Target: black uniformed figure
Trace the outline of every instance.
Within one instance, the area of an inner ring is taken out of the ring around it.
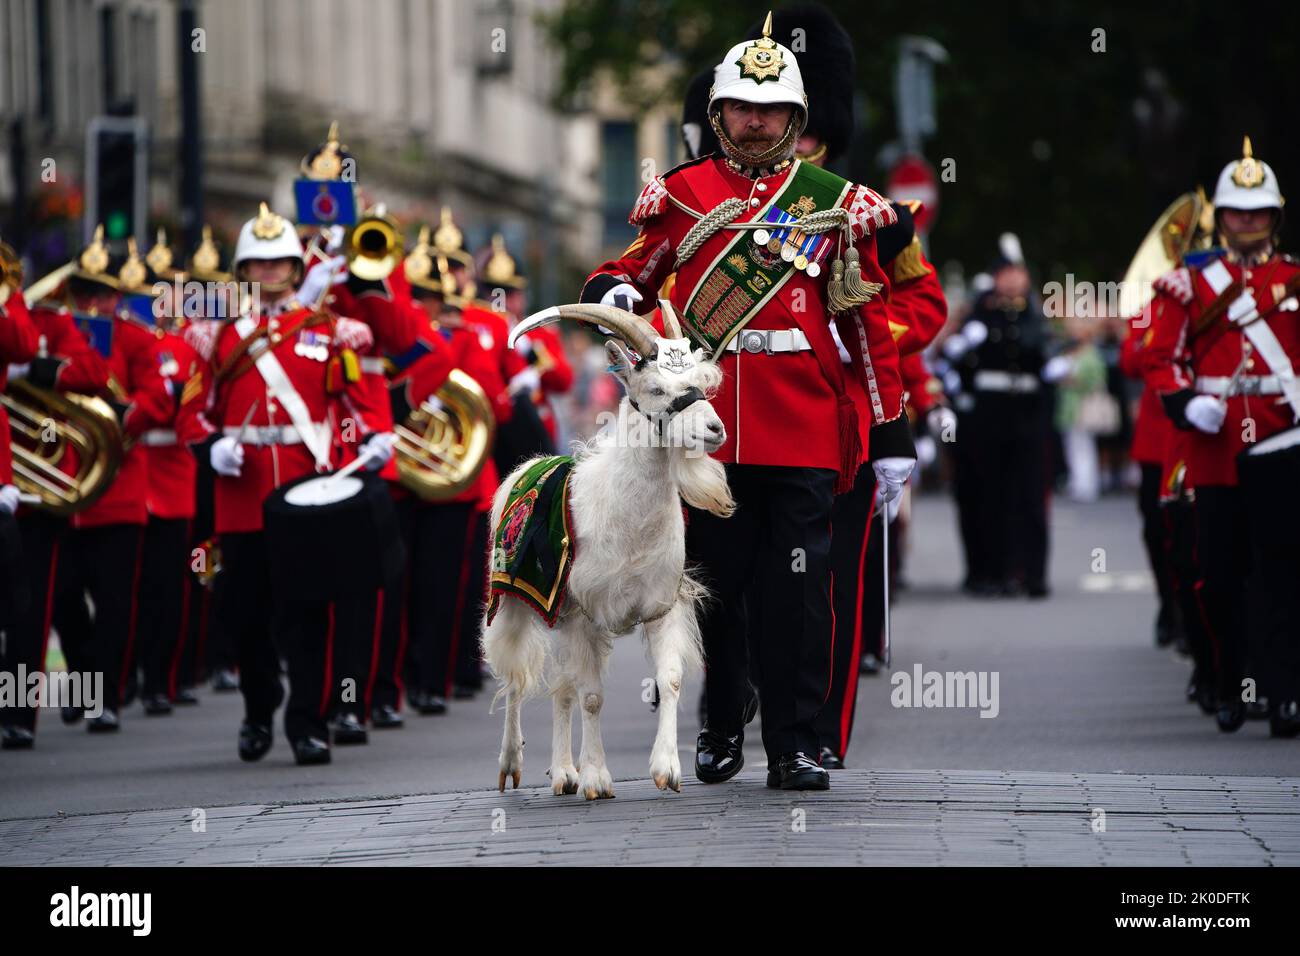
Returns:
[[[1034,295],[1017,238],[1005,233],[1000,243],[1000,254],[990,270],[992,286],[980,294],[959,333],[946,342],[944,350],[961,379],[961,391],[954,403],[959,415],[956,487],[969,555],[967,589],[981,595],[1047,595],[1047,504],[1051,472],[1051,394],[1047,379],[1059,379],[1069,359],[1051,359],[1051,335],[1038,298]]]

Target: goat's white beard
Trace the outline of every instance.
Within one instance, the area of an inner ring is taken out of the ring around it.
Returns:
[[[724,518],[732,515],[736,506],[728,484],[724,466],[714,458],[697,453],[684,453],[677,451],[670,460],[670,472],[682,498],[690,506]]]

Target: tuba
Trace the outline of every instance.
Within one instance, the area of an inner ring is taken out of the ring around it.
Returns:
[[[105,492],[115,476],[123,454],[122,434],[115,414],[104,400],[91,396],[46,390],[21,379],[11,381],[0,399],[9,416],[14,482],[27,501],[58,515],[69,515],[88,508]]]
[[[1180,266],[1185,255],[1197,248],[1207,247],[1213,235],[1215,212],[1199,186],[1196,191],[1186,193],[1176,199],[1155,222],[1138,248],[1124,277],[1121,287],[1120,301],[1121,315],[1128,317],[1135,316],[1146,306],[1153,296],[1152,283],[1162,275]]]
[[[488,396],[476,381],[460,369],[453,369],[447,380],[436,392],[442,407],[438,408],[425,404],[413,410],[406,421],[395,426],[396,440],[395,451],[400,483],[423,500],[440,501],[452,498],[468,489],[477,478],[491,451],[495,433],[495,419]]]

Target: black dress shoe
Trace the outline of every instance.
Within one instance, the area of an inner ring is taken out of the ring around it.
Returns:
[[[318,738],[308,737],[293,742],[293,747],[295,762],[299,765],[327,764],[331,762],[331,752],[328,744]]]
[[[1296,701],[1286,701],[1278,705],[1270,716],[1269,728],[1270,736],[1282,738],[1293,738],[1300,734],[1300,704]]]
[[[770,763],[766,782],[769,788],[779,788],[785,790],[828,790],[830,786],[829,773],[810,758],[804,752],[795,752],[780,755],[774,763]]]
[[[242,723],[239,732],[238,750],[240,759],[246,762],[254,762],[261,759],[271,749],[273,742],[273,733],[270,724],[256,724],[247,722]]]
[[[5,726],[0,732],[0,749],[8,750],[29,749],[34,748],[34,732],[26,728],[15,726]]]
[[[744,766],[743,745],[744,736],[743,731],[731,736],[716,732],[706,728],[700,732],[697,741],[697,750],[695,764],[695,773],[698,779],[705,783],[715,783],[722,782],[733,778]]]
[[[364,744],[368,742],[368,733],[364,725],[354,713],[345,713],[337,715],[329,724],[335,745]]]
[[[423,715],[439,715],[447,712],[447,704],[444,698],[426,691],[418,691],[411,695],[411,703],[413,708]]]
[[[1030,599],[1043,599],[1050,596],[1050,587],[1044,582],[1031,582],[1025,587],[1025,592]]]
[[[824,746],[820,748],[820,765],[823,769],[830,770],[835,770],[844,769],[844,764],[841,758],[829,747]]]
[[[1247,709],[1245,704],[1239,700],[1233,699],[1226,702],[1221,701],[1215,713],[1215,717],[1218,728],[1225,733],[1234,733],[1245,723]]]
[[[861,656],[859,669],[861,674],[870,676],[874,676],[878,674],[882,663],[880,658],[873,653],[869,652]]]
[[[191,706],[200,704],[200,699],[194,688],[190,687],[186,687],[178,690],[176,694],[172,699],[172,703],[178,706]]]
[[[107,708],[97,717],[87,719],[87,730],[92,733],[109,733],[119,731],[120,723],[117,711]]]
[[[1263,720],[1269,718],[1271,710],[1268,698],[1260,696],[1257,700],[1246,703],[1245,707],[1246,711],[1246,718],[1249,720]]]
[[[60,707],[60,714],[62,722],[69,725],[77,723],[83,719],[84,713],[82,708],[69,706]]]
[[[222,669],[215,674],[212,680],[212,689],[217,692],[232,692],[239,689],[239,680],[238,676],[234,671],[227,669]]]
[[[173,711],[173,706],[171,701],[166,695],[160,694],[155,695],[149,695],[143,698],[143,708],[146,715],[153,716],[170,715]]]
[[[371,720],[372,726],[377,729],[401,728],[404,724],[404,718],[395,708],[389,705],[382,705],[372,709]]]

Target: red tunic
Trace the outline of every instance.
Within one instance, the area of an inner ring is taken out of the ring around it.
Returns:
[[[1283,286],[1300,272],[1300,266],[1288,257],[1275,255],[1265,262],[1246,266],[1219,257],[1201,266],[1178,269],[1157,281],[1152,307],[1153,334],[1141,361],[1148,387],[1161,396],[1186,398],[1199,377],[1231,377],[1241,363],[1247,334],[1223,314],[1207,331],[1193,337],[1195,322],[1218,297],[1204,275],[1212,263],[1222,262],[1233,280],[1242,280],[1253,293],[1260,314],[1272,309]],[[1220,431],[1212,435],[1197,430],[1189,432],[1188,479],[1192,485],[1236,486],[1237,482],[1236,456],[1251,442],[1261,441],[1294,424],[1293,409],[1276,394],[1235,395],[1227,399],[1227,415]],[[1291,298],[1286,309],[1275,312],[1265,321],[1295,370],[1300,370],[1300,317]],[[1247,367],[1246,376],[1268,376],[1275,372],[1257,347]]]
[[[1142,464],[1158,464],[1163,463],[1171,434],[1174,430],[1155,390],[1148,387],[1143,390],[1134,426],[1134,433],[1130,453],[1133,460]],[[1130,319],[1130,332],[1121,345],[1120,367],[1125,377],[1142,379],[1142,353],[1154,337],[1154,330],[1143,317],[1144,313]]]
[[[20,292],[12,292],[0,309],[0,391],[4,390],[7,383],[7,366],[11,363],[20,364],[29,362],[37,353],[39,341],[39,333],[29,314]],[[4,407],[0,405],[0,486],[12,484],[13,478],[8,416]]]
[[[152,429],[167,427],[172,423],[177,406],[168,382],[159,372],[154,332],[135,319],[119,315],[115,317],[109,362],[108,396],[112,401],[128,405],[122,420],[123,437],[129,444],[116,475],[104,495],[89,508],[73,515],[73,526],[78,529],[114,524],[145,524],[148,516],[147,501],[149,491],[147,453],[138,439]]]
[[[308,328],[301,325],[312,313],[300,306],[269,319],[265,314],[257,316],[257,330],[265,329],[272,335],[272,352],[305,405],[313,423],[328,426],[332,445],[331,463],[337,465],[340,412],[337,399],[342,383],[331,380],[332,369],[342,350],[335,340],[332,316]],[[260,531],[263,525],[262,506],[266,497],[279,486],[317,470],[313,454],[305,443],[256,445],[251,440],[243,444],[244,463],[239,477],[217,476],[215,486],[215,529],[218,534]],[[222,370],[241,341],[233,320],[224,324],[213,353],[214,390],[209,419],[217,429],[239,429],[251,408],[250,426],[292,426],[288,413],[270,396],[268,385],[255,365],[239,374]],[[360,438],[374,429],[363,416],[356,423]],[[346,389],[353,403],[361,400],[356,383]]]
[[[207,398],[203,359],[178,332],[163,332],[156,340],[155,356],[160,374],[167,380],[178,404],[170,426],[147,432],[141,440],[148,465],[148,514],[164,519],[189,519],[195,516],[195,489],[197,462],[190,446],[205,439],[211,432],[202,415]]]
[[[841,439],[841,395],[845,395],[844,374],[830,329],[825,301],[830,263],[815,280],[797,269],[777,294],[768,300],[745,328],[751,330],[802,330],[813,349],[786,353],[723,352],[718,360],[725,377],[713,404],[726,429],[728,439],[713,457],[728,463],[820,467],[839,471],[856,470],[856,462],[847,462]],[[715,257],[736,237],[733,231],[721,230],[677,268],[675,251],[697,219],[667,200],[669,195],[700,213],[713,209],[724,199],[776,195],[798,164],[756,182],[732,171],[721,158],[712,158],[682,166],[647,186],[633,211],[632,222],[641,226],[641,234],[619,258],[600,264],[587,283],[603,276],[633,285],[643,297],[642,311],[654,309],[654,297],[671,271],[678,269],[670,294],[673,307],[680,313]],[[864,280],[881,284],[881,292],[859,310],[864,335],[859,336],[854,321],[837,321],[853,361],[853,373],[865,393],[872,427],[900,419],[903,409],[897,350],[887,322],[888,279],[876,261],[874,230],[897,219],[885,200],[864,187],[851,187],[843,204],[851,210],[854,237]]]

